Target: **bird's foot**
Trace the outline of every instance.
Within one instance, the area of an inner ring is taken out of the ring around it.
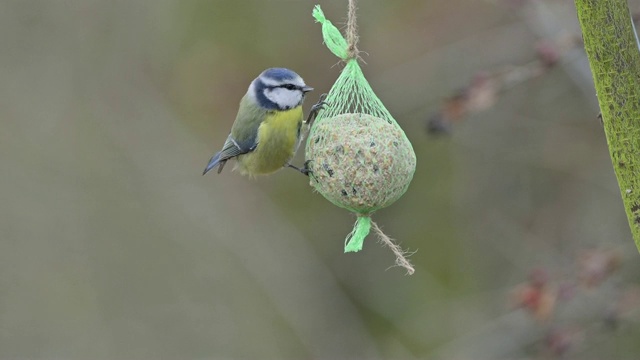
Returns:
[[[313,171],[309,168],[309,163],[313,160],[306,160],[301,168],[295,166],[290,163],[286,166],[292,168],[307,176],[311,176],[313,179],[317,181],[313,175]]]
[[[328,105],[324,100],[326,99],[327,95],[327,93],[323,93],[320,97],[317,103],[312,106],[309,114],[307,119],[305,123],[311,126],[313,122],[317,116],[320,111],[324,109],[326,105]]]

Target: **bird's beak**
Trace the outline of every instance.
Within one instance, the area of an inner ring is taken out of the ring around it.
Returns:
[[[304,86],[302,89],[303,93],[305,93],[310,92],[314,90],[314,88],[308,86]]]

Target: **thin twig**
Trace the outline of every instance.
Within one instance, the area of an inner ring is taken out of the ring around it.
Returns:
[[[382,231],[374,221],[372,221],[371,224],[374,230],[378,236],[383,245],[385,245],[390,248],[396,257],[396,266],[402,267],[407,271],[407,275],[412,275],[415,271],[414,267],[407,258],[406,255],[409,253],[405,251],[398,245],[388,236],[382,232]]]

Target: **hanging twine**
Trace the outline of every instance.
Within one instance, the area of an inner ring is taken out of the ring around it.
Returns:
[[[357,31],[356,14],[357,9],[356,4],[357,0],[349,0],[348,7],[348,16],[346,33],[347,37],[348,49],[348,59],[356,59],[359,55],[359,51],[357,48],[357,43],[359,39]]]

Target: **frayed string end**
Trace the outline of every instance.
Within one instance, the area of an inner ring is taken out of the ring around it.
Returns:
[[[415,271],[413,266],[407,257],[413,254],[404,250],[397,244],[388,236],[382,232],[382,231],[375,222],[372,222],[372,226],[374,231],[378,236],[381,243],[386,246],[390,248],[396,257],[395,265],[405,269],[408,275],[412,275]]]

